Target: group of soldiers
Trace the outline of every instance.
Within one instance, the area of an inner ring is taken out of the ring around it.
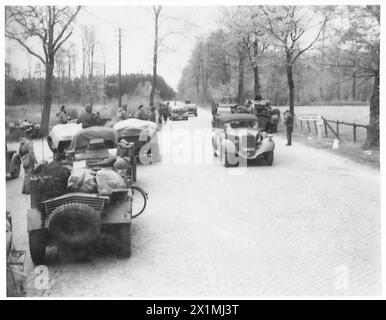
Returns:
[[[81,123],[83,128],[87,128],[92,126],[96,126],[103,125],[105,121],[101,118],[99,112],[93,113],[92,107],[89,105],[85,107],[85,111],[79,118],[75,120],[71,120],[64,105],[63,105],[57,115],[59,124],[65,124],[71,121],[77,123]],[[134,118],[142,120],[156,122],[157,120],[156,111],[156,107],[150,107],[147,112],[143,105],[138,106],[137,111],[133,114],[129,114],[127,107],[127,103],[118,108],[116,115],[116,121],[120,121],[125,120],[130,118]],[[160,104],[159,109],[159,115],[158,119],[159,123],[166,122],[169,116],[167,108],[164,104]]]

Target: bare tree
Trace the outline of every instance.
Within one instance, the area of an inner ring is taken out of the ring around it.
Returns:
[[[55,56],[58,50],[63,44],[72,34],[72,25],[81,8],[80,6],[75,7],[37,6],[8,6],[6,9],[6,28],[5,33],[7,38],[11,39],[17,42],[32,55],[39,59],[45,66],[44,100],[41,121],[41,134],[46,135],[49,129],[49,122],[52,99],[52,87]],[[28,43],[30,39],[37,39],[40,43],[43,50],[43,55]]]
[[[255,16],[257,23],[271,36],[274,41],[276,46],[283,48],[285,53],[285,60],[287,76],[287,80],[289,89],[289,108],[291,113],[294,114],[294,106],[295,88],[293,76],[293,67],[298,58],[304,53],[313,47],[321,35],[330,17],[330,12],[322,10],[315,10],[315,8],[310,8],[294,6],[260,6],[255,9],[259,12]],[[316,34],[310,42],[304,44],[304,37],[312,28],[316,28]],[[300,42],[303,42],[301,47]]]

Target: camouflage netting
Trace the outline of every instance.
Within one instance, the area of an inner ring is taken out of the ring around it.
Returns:
[[[37,190],[36,191],[38,203],[40,204],[44,201],[64,194],[67,190],[67,185],[71,170],[55,161],[48,164],[46,163],[40,165],[33,171],[33,176],[38,178],[36,186]]]

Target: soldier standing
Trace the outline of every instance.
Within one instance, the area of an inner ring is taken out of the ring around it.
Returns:
[[[33,170],[37,161],[35,156],[33,146],[32,135],[33,129],[29,128],[24,131],[25,137],[21,141],[19,148],[19,154],[22,160],[22,164],[25,172],[22,189],[22,194],[30,194],[30,178]]]
[[[287,131],[287,146],[290,146],[292,142],[292,137],[294,118],[293,116],[288,109],[284,113],[284,122],[287,128],[286,133]]]

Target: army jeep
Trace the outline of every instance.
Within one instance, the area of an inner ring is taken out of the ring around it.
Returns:
[[[131,243],[130,230],[132,219],[142,213],[146,206],[147,194],[140,188],[133,185],[133,175],[135,163],[133,159],[133,144],[118,143],[118,137],[115,129],[103,127],[92,127],[78,131],[74,136],[63,160],[49,164],[39,172],[35,172],[31,179],[31,208],[27,213],[27,221],[31,259],[35,265],[44,264],[46,248],[50,243],[75,249],[88,247],[94,243],[106,232],[112,233],[117,241],[117,250],[120,256],[127,257],[131,256]],[[137,212],[133,212],[133,196],[135,192],[141,193],[144,199],[144,206]],[[72,174],[58,176],[57,172],[68,172]]]

